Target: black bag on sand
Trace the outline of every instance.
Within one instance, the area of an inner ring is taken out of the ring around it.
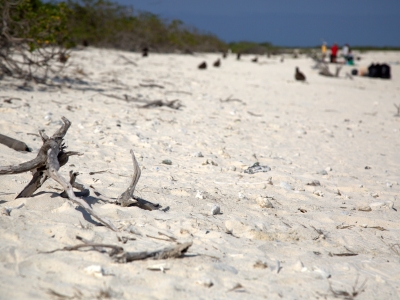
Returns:
[[[388,79],[392,78],[391,77],[390,66],[386,64],[382,64],[381,67],[381,78]]]
[[[379,64],[371,64],[368,68],[368,76],[374,78],[382,77],[381,76],[381,65]]]

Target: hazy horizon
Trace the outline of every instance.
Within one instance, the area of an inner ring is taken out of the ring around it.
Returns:
[[[318,0],[285,0],[285,2],[279,2],[268,0],[253,0],[245,3],[239,0],[221,0],[217,2],[212,0],[154,0],[115,0],[121,4],[131,6],[136,10],[147,11],[166,19],[180,19],[186,24],[195,27],[201,31],[214,34],[226,42],[248,41],[257,42],[268,42],[274,45],[291,47],[296,46],[305,47],[318,45],[325,41],[330,45],[335,42],[339,44],[349,43],[351,45],[363,46],[394,47],[400,47],[400,36],[398,32],[400,28],[400,0],[388,0],[379,3],[373,0],[340,0],[329,2],[322,2]]]

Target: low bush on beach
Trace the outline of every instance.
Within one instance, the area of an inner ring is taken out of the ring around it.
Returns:
[[[0,75],[4,74],[29,80],[44,81],[50,71],[59,70],[68,58],[67,49],[71,44],[67,27],[67,17],[68,7],[63,3],[54,4],[50,3],[43,3],[39,0],[23,0],[19,1],[3,0],[0,5]],[[63,62],[56,67],[54,63],[57,61]]]
[[[98,47],[113,48],[127,50],[139,50],[143,47],[150,47],[153,51],[166,52],[178,50],[185,51],[223,51],[227,49],[227,45],[222,41],[212,34],[200,32],[199,30],[190,27],[178,20],[165,20],[154,14],[146,12],[136,11],[131,7],[104,0],[69,0],[65,3],[69,9],[68,24],[74,44],[86,44]]]
[[[229,48],[235,53],[252,54],[266,54],[264,53],[276,54],[280,53],[282,49],[278,47],[274,46],[270,43],[266,42],[262,43],[258,43],[246,41],[242,41],[238,42],[233,42],[229,44]]]

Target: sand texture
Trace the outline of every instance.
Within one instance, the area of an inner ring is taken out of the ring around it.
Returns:
[[[363,52],[357,67],[366,67],[372,62],[386,62],[391,64],[393,78],[389,80],[344,76],[354,67],[344,66],[338,79],[319,75],[311,58],[300,58],[260,57],[256,64],[245,54],[239,62],[233,55],[221,60],[221,68],[212,67],[218,54],[152,54],[146,59],[135,53],[88,48],[73,51],[65,75],[54,78],[52,85],[30,84],[7,78],[0,81],[0,133],[25,142],[33,151],[25,153],[0,145],[0,166],[17,164],[33,159],[43,143],[37,132],[43,128],[48,136],[60,128],[62,115],[73,122],[64,139],[69,150],[85,154],[71,157],[59,172],[67,179],[70,170],[79,171],[77,181],[110,197],[117,197],[128,187],[133,171],[130,149],[134,151],[141,169],[141,176],[134,195],[161,205],[161,210],[149,211],[134,207],[123,207],[99,200],[94,193],[84,199],[99,214],[112,222],[119,230],[114,232],[99,223],[79,207],[59,195],[62,187],[50,178],[31,198],[14,199],[32,177],[29,173],[0,176],[0,270],[0,299],[331,299],[337,296],[343,299],[400,299],[400,122],[394,103],[400,105],[400,52]],[[194,241],[187,253],[180,259],[140,260],[124,264],[115,262],[108,254],[88,249],[40,253],[83,243],[76,239],[78,235],[91,242],[121,246],[127,251],[152,251],[176,244],[166,235],[174,237],[180,242]],[[151,100],[171,101],[176,99],[184,106],[177,110],[167,107],[139,108]],[[307,76],[307,82],[299,82],[294,79],[296,65]],[[204,60],[209,67],[203,71],[196,68]]]

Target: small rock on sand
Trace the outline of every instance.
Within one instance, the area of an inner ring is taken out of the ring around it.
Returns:
[[[214,205],[211,210],[211,215],[215,215],[220,214],[220,206],[218,205]]]
[[[273,208],[273,206],[271,202],[269,201],[268,197],[262,196],[261,195],[257,197],[256,201],[258,205],[262,208]]]

